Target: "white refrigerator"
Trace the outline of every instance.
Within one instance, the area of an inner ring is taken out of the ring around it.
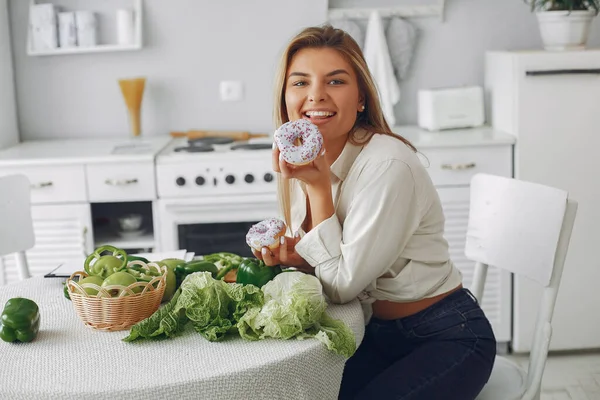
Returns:
[[[516,136],[514,159],[515,178],[546,184],[566,190],[579,204],[578,212],[557,300],[553,321],[553,333],[550,350],[600,349],[600,49],[574,52],[522,51],[515,52],[497,51],[487,53],[485,61],[485,84],[491,124],[495,128]],[[512,346],[514,352],[529,352],[531,343],[541,291],[534,283],[514,276]]]
[[[7,0],[0,0],[0,149],[8,147],[18,143],[19,138],[17,124],[13,66],[9,25]]]

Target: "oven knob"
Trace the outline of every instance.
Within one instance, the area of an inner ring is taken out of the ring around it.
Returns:
[[[181,177],[178,177],[176,180],[176,184],[179,186],[184,186],[186,182],[185,178]]]
[[[233,184],[235,181],[235,177],[232,175],[228,175],[225,177],[225,181],[229,184]]]
[[[197,176],[199,177],[196,177],[195,181],[197,185],[201,185],[200,186],[205,184],[205,178],[201,176]]]
[[[248,183],[252,183],[254,180],[254,176],[251,174],[246,174],[244,180]]]
[[[272,174],[270,173],[266,173],[264,176],[264,180],[265,182],[269,182],[273,181],[273,177],[274,178]]]

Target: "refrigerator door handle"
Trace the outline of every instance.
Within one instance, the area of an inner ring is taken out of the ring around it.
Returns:
[[[560,75],[573,75],[596,74],[600,74],[600,68],[594,68],[590,69],[568,69],[546,70],[530,71],[526,71],[526,76],[537,76]]]

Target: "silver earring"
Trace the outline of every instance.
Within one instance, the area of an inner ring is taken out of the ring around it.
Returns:
[[[362,105],[361,107],[361,111],[364,111],[365,109],[365,105]]]

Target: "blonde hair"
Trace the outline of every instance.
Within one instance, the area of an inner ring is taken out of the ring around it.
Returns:
[[[349,133],[349,141],[356,145],[362,145],[367,143],[375,133],[389,135],[402,141],[414,151],[416,151],[415,147],[406,139],[392,132],[384,116],[379,100],[377,89],[361,50],[353,38],[343,30],[334,28],[328,24],[321,27],[310,27],[303,30],[293,38],[285,49],[281,57],[276,75],[274,99],[280,99],[274,102],[274,123],[278,127],[289,121],[285,100],[285,88],[287,71],[292,59],[297,52],[305,48],[330,48],[338,51],[352,66],[357,77],[359,92],[364,100],[364,110],[358,114],[354,127]],[[292,234],[291,219],[291,186],[289,180],[282,177],[278,173],[278,191],[281,210],[287,226]]]

